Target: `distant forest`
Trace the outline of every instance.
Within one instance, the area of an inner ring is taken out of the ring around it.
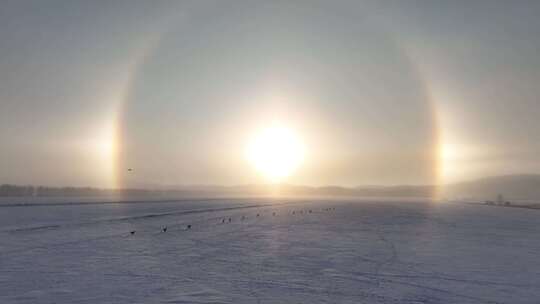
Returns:
[[[169,189],[103,189],[87,187],[56,187],[11,185],[5,184],[0,186],[0,197],[79,197],[102,196],[217,196],[265,196],[271,193],[275,190],[274,186],[263,185],[225,186],[207,186],[181,187]],[[428,197],[433,193],[434,188],[430,186],[407,186],[385,187],[349,188],[332,186],[326,187],[313,187],[286,185],[279,185],[279,195],[286,196],[393,196],[416,197]]]
[[[495,200],[499,194],[509,199],[526,200],[540,200],[540,175],[525,174],[490,177],[468,182],[446,185],[439,189],[435,186],[425,185],[393,186],[366,186],[350,188],[337,186],[313,187],[282,184],[276,185],[206,186],[181,186],[156,189],[103,189],[87,187],[54,187],[10,185],[5,184],[0,186],[0,197],[74,197],[97,196],[159,196],[206,197],[266,196],[270,193],[277,193],[281,196],[348,196],[353,197],[357,196],[372,197],[431,197],[437,190],[442,197],[450,199],[483,200]]]
[[[108,189],[102,189],[87,187],[56,187],[34,186],[26,186],[5,184],[0,186],[0,197],[29,197],[33,196],[40,197],[64,197],[75,196],[79,197],[90,196],[110,196],[122,194],[137,195],[148,195],[156,193],[155,191],[140,189],[124,189],[120,190]]]

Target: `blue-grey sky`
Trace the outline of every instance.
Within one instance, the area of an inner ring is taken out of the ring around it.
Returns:
[[[244,149],[251,135],[270,123],[278,123],[294,130],[305,146],[305,162],[284,182],[313,185],[414,184],[451,182],[491,175],[521,173],[540,173],[540,58],[540,1],[485,1],[0,1],[0,183],[98,186],[102,187],[191,184],[245,184],[265,181],[245,160]]]

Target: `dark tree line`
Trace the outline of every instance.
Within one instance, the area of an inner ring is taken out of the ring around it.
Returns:
[[[56,187],[34,186],[26,186],[3,184],[5,185],[0,185],[0,196],[7,197],[17,197],[38,196],[42,197],[53,196],[85,196],[108,195],[115,194],[116,190],[108,190],[86,187],[76,188],[78,187]]]
[[[32,196],[34,195],[35,187],[31,186],[23,186],[13,185],[3,184],[5,185],[0,185],[0,196],[10,196],[15,197],[28,196]]]
[[[139,189],[103,189],[87,187],[57,187],[35,186],[26,185],[28,186],[4,184],[0,186],[0,197],[28,197],[32,196],[41,197],[75,197],[98,196],[130,195],[134,196],[155,195],[162,195],[171,193],[176,194],[176,191],[163,191]]]

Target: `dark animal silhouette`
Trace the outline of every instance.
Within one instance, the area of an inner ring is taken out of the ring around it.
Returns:
[[[131,233],[129,234],[134,235],[136,231],[134,230],[129,232]]]
[[[187,229],[191,229],[192,227],[192,226],[190,223],[188,226],[187,224]]]
[[[167,227],[166,226],[162,228],[162,232],[167,232]]]
[[[258,217],[261,215],[259,214],[255,215]]]
[[[225,223],[225,219],[222,219],[222,223]]]

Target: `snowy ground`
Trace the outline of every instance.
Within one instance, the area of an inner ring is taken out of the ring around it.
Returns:
[[[540,303],[540,211],[454,203],[438,204],[424,202],[326,201],[254,200],[244,199],[172,202],[160,203],[18,206],[0,206],[0,303],[321,303]],[[167,233],[160,232],[161,226],[167,226]]]

